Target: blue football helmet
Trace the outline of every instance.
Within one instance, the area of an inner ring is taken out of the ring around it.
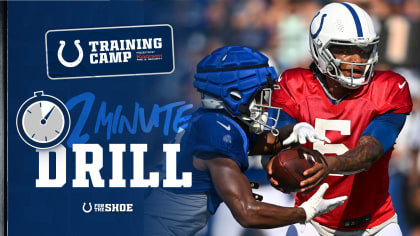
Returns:
[[[215,109],[225,109],[232,117],[237,117],[250,127],[250,131],[258,134],[262,132],[266,129],[270,130],[274,135],[278,135],[278,130],[275,128],[277,124],[280,108],[271,106],[271,94],[273,90],[281,88],[275,82],[278,76],[274,68],[268,65],[268,58],[259,52],[247,47],[235,46],[226,46],[216,50],[199,62],[197,66],[197,73],[193,76],[195,77],[194,86],[198,91],[202,93],[202,102],[204,107]],[[277,110],[273,114],[277,113],[277,117],[268,117],[267,109],[272,109]],[[266,125],[268,120],[272,120],[271,126]]]

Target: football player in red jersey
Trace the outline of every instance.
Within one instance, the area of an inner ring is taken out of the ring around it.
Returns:
[[[318,163],[304,173],[308,178],[301,182],[302,192],[297,194],[296,205],[300,205],[314,193],[313,189],[322,182],[326,182],[331,186],[324,196],[328,198],[345,195],[349,196],[348,202],[328,213],[313,219],[310,224],[322,235],[402,235],[388,190],[389,184],[388,167],[394,143],[405,122],[406,116],[412,109],[412,103],[407,82],[401,75],[390,71],[375,71],[375,65],[378,60],[377,46],[379,39],[375,32],[371,18],[364,10],[353,4],[343,2],[327,4],[314,17],[310,26],[310,45],[313,62],[309,69],[298,68],[287,70],[281,75],[280,89],[272,95],[273,105],[282,108],[278,127],[297,123],[294,128],[295,133],[306,128],[313,128],[328,138],[332,143],[316,140],[312,143],[303,142],[307,146],[320,151],[326,158],[326,163]],[[299,141],[299,137],[295,135],[286,140],[284,144]],[[268,174],[271,174],[271,163],[268,162]],[[273,185],[278,184],[271,179]]]

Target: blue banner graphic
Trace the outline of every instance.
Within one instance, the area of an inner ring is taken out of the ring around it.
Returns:
[[[169,24],[164,25],[150,25],[128,26],[93,28],[66,29],[48,30],[45,35],[46,58],[47,74],[50,79],[72,79],[102,77],[127,76],[158,74],[171,74],[175,69],[173,41],[173,29]]]

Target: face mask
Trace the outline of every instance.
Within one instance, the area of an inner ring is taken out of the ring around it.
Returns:
[[[250,132],[256,133],[257,134],[261,134],[264,130],[264,125],[263,125],[260,123],[266,124],[266,123],[268,119],[268,112],[264,112],[260,115],[259,116],[259,121],[261,121],[262,122],[252,121],[250,123],[249,128]]]
[[[265,127],[269,127],[266,125],[268,118],[268,112],[264,111],[263,110],[261,106],[257,105],[255,98],[251,103],[249,107],[250,112],[250,116],[248,117],[244,116],[240,118],[245,121],[248,125],[249,127],[249,131],[254,133],[257,134],[261,134],[265,129]]]

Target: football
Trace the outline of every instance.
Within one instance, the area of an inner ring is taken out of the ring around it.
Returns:
[[[296,147],[298,148],[287,149],[280,152],[273,157],[272,168],[272,177],[279,183],[279,187],[283,188],[287,192],[296,192],[300,190],[300,182],[305,179],[303,173],[307,169],[311,167],[317,162],[321,162],[323,158],[322,154],[315,150],[309,148],[301,147]]]

